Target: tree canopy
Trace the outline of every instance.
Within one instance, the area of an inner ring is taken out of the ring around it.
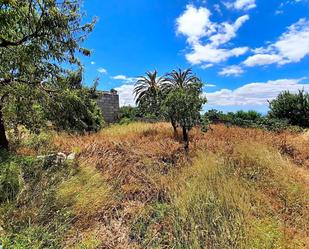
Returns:
[[[290,91],[285,91],[279,94],[277,98],[269,102],[269,107],[270,111],[269,112],[269,116],[275,118],[288,120],[289,124],[296,125],[303,127],[309,127],[309,93],[307,93],[303,90],[301,90],[295,94],[288,92]]]
[[[95,21],[81,25],[83,14],[80,8],[81,1],[71,0],[60,1],[56,0],[27,0],[23,1],[9,0],[2,0],[0,3],[0,108],[0,147],[7,148],[8,144],[5,134],[4,119],[2,111],[8,100],[14,98],[19,101],[31,97],[31,108],[33,108],[35,102],[40,102],[38,97],[50,96],[64,89],[60,79],[64,77],[72,70],[76,70],[81,65],[76,55],[79,51],[85,55],[89,55],[90,51],[82,47],[81,44],[93,28]],[[25,111],[19,113],[25,115]]]

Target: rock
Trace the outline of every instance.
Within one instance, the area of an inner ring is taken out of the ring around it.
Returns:
[[[69,160],[74,160],[76,156],[76,153],[72,153],[68,155],[66,159]]]
[[[64,153],[60,152],[58,153],[57,154],[55,162],[58,164],[60,164],[64,163],[67,158],[67,157]]]
[[[60,152],[56,154],[43,155],[37,156],[38,159],[42,159],[43,160],[49,164],[54,165],[60,165],[64,163],[67,158],[67,157],[64,153]]]

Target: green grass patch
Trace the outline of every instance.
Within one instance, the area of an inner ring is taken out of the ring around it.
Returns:
[[[57,192],[58,201],[66,203],[67,207],[68,205],[76,215],[91,215],[96,213],[106,205],[112,201],[113,197],[111,189],[106,182],[102,175],[95,167],[87,166],[83,166],[78,169],[75,174],[68,179],[62,183],[60,185]]]

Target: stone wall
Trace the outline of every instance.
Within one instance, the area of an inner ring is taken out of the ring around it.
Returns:
[[[108,123],[113,123],[117,121],[118,120],[119,112],[119,96],[116,91],[107,92],[103,91],[100,91],[96,94],[98,94],[97,102],[102,111],[103,116],[105,121]]]

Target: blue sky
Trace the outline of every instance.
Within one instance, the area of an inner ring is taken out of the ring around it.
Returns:
[[[99,89],[108,90],[115,87],[119,92],[122,105],[134,105],[132,91],[135,79],[149,70],[157,69],[161,75],[175,68],[191,68],[205,83],[204,91],[209,101],[205,108],[215,108],[225,111],[232,111],[240,109],[253,109],[263,112],[267,112],[267,101],[273,98],[282,90],[296,91],[303,88],[309,92],[309,0],[224,0],[220,1],[208,0],[187,1],[183,0],[111,0],[107,1],[97,0],[84,0],[84,9],[87,14],[86,20],[96,16],[100,19],[95,28],[85,43],[86,47],[92,50],[92,57],[82,58],[85,69],[85,82],[90,85],[95,77],[100,76]]]

